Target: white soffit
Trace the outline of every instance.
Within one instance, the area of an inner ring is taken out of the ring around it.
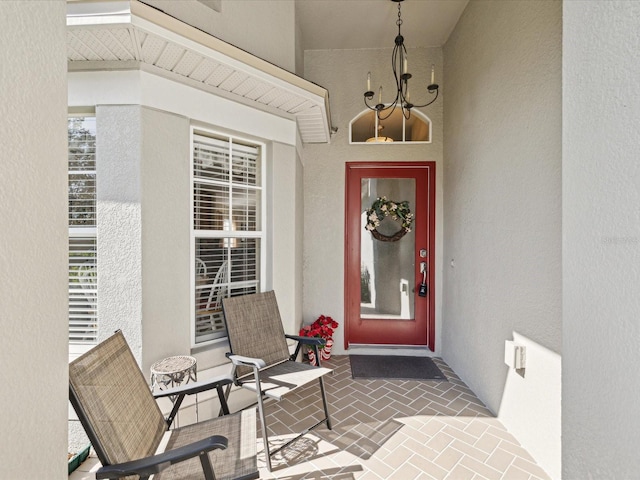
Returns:
[[[68,3],[67,18],[67,52],[69,71],[106,70],[128,69],[139,67],[238,102],[288,118],[296,119],[303,143],[328,143],[330,138],[330,117],[328,91],[319,86],[144,4],[135,0],[94,2],[72,1]]]

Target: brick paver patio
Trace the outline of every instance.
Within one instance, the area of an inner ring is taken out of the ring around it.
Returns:
[[[472,480],[533,480],[549,478],[529,454],[446,364],[439,358],[434,359],[449,381],[402,381],[352,379],[348,356],[335,356],[323,365],[334,369],[334,373],[324,378],[333,422],[333,431],[320,426],[273,457],[273,472],[265,468],[260,431],[258,441],[260,474],[263,479],[307,480],[331,479],[336,480],[425,480],[429,479]],[[267,403],[272,442],[277,446],[320,419],[321,406],[316,383],[278,402]],[[70,480],[93,480],[97,459],[91,458],[70,476]]]

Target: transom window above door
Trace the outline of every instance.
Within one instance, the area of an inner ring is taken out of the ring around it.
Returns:
[[[350,144],[381,144],[404,143],[432,143],[432,124],[429,118],[416,110],[412,110],[409,120],[402,115],[402,111],[397,109],[386,120],[379,120],[374,111],[368,110],[363,111],[350,122]]]

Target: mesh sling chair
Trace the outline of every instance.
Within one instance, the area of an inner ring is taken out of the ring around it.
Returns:
[[[223,386],[232,383],[229,376],[188,384],[160,392],[156,396],[176,396],[175,404],[169,417],[165,419],[122,333],[115,334],[69,364],[70,400],[102,464],[96,475],[96,479],[113,479],[125,477],[147,479],[151,474],[156,479],[254,479],[259,477],[257,469],[257,449],[255,409],[250,409],[231,415],[227,415],[172,430],[168,429],[185,395],[216,388],[223,411],[229,413],[223,393]]]
[[[256,392],[258,408],[262,426],[267,468],[271,471],[271,456],[275,454],[314,428],[323,423],[331,430],[331,424],[323,380],[323,376],[332,370],[295,361],[303,344],[310,345],[314,350],[319,360],[318,347],[324,344],[323,339],[285,335],[274,291],[233,297],[223,299],[223,310],[231,352],[227,355],[233,364],[234,384]],[[317,379],[318,380],[324,409],[324,418],[305,430],[297,436],[274,451],[270,450],[263,400],[265,396],[278,401],[286,394]],[[293,356],[289,351],[287,338],[299,341]],[[226,395],[230,393],[228,385]]]

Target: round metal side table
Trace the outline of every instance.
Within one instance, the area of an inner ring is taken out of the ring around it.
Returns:
[[[195,358],[191,356],[181,356],[173,356],[165,358],[155,363],[151,367],[151,390],[154,391],[156,387],[160,390],[171,388],[188,383],[192,381],[197,381],[197,362]],[[198,412],[197,393],[196,396],[195,408],[196,416],[196,420],[198,420]],[[177,399],[174,395],[168,397],[173,403]],[[176,426],[178,426],[178,417],[176,414]]]

